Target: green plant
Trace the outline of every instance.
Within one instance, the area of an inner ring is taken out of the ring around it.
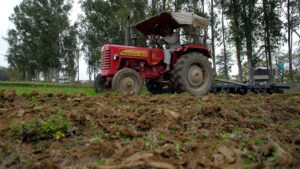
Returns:
[[[230,138],[230,134],[228,133],[221,133],[217,135],[217,139],[223,141],[228,140]]]
[[[159,133],[158,138],[159,143],[160,142],[164,142],[165,138],[165,136],[161,133]]]
[[[262,144],[263,141],[262,138],[258,137],[255,139],[255,145],[259,145]]]
[[[242,167],[242,169],[248,169],[252,168],[251,162],[248,160],[243,160]]]
[[[215,144],[213,144],[212,143],[211,148],[213,151],[217,150],[217,147],[219,147]]]
[[[46,118],[42,118],[36,117],[31,121],[22,121],[18,123],[16,123],[16,121],[11,122],[10,126],[11,130],[17,133],[17,136],[24,137],[28,139],[34,138],[37,139],[50,139],[48,138],[60,139],[65,137],[67,132],[69,132],[69,130],[72,124],[68,119],[59,113],[57,113],[54,115]]]
[[[68,150],[72,149],[75,145],[72,143],[67,143],[63,145],[64,148]]]
[[[37,144],[37,146],[42,148],[46,148],[46,149],[50,147],[50,143],[46,141],[39,141]]]
[[[297,119],[293,119],[290,124],[290,128],[300,128],[300,118],[295,118]]]
[[[209,132],[206,131],[202,133],[203,138],[205,139],[209,138]]]
[[[84,118],[86,122],[92,122],[92,117],[89,115],[85,115]]]
[[[57,118],[49,119],[40,121],[41,125],[41,133],[46,134],[50,134],[54,136],[60,137],[64,137],[64,135],[63,133],[67,132],[71,125],[71,122],[66,119],[66,118],[62,116],[58,116]]]
[[[14,131],[14,132],[21,133],[23,130],[22,124],[18,123],[15,121],[14,121],[10,123],[10,129]]]
[[[144,136],[143,138],[143,142],[146,147],[147,148],[151,150],[153,150],[156,146],[154,140],[153,141],[152,137],[148,136]]]
[[[100,158],[95,160],[96,164],[100,165],[104,165],[108,163],[109,159],[104,158]]]
[[[30,105],[31,107],[35,107],[38,106],[38,101],[36,97],[34,96],[32,96],[30,100]]]
[[[180,158],[181,152],[181,144],[180,143],[176,143],[175,146],[175,153],[177,158]]]

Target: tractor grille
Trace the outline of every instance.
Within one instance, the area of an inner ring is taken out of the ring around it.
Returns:
[[[106,51],[102,51],[101,54],[101,70],[109,70],[111,67],[111,51],[109,50],[104,50]]]

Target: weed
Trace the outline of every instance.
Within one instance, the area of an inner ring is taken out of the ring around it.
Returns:
[[[252,123],[256,123],[260,121],[261,121],[260,117],[256,116],[252,117],[248,120]]]
[[[22,133],[23,129],[22,125],[17,123],[18,122],[15,121],[11,122],[10,127],[10,130],[11,128],[14,132],[21,133]]]
[[[68,150],[72,149],[75,145],[72,143],[67,143],[63,145],[64,148]]]
[[[196,139],[190,139],[192,140],[185,141],[184,144],[185,145],[187,146],[192,145],[196,143],[197,143]]]
[[[95,137],[94,137],[96,142],[101,142],[103,140],[102,135],[95,135]]]
[[[230,134],[228,133],[225,133],[217,135],[217,139],[221,141],[225,141],[229,139],[230,138]]]
[[[113,104],[117,105],[122,103],[118,98],[117,99],[113,99],[112,102]]]
[[[89,115],[85,115],[84,118],[86,122],[92,122],[92,117]]]
[[[143,106],[141,107],[136,110],[139,114],[147,112],[149,109],[149,108]]]
[[[32,96],[30,100],[30,105],[31,107],[35,107],[38,106],[38,101],[36,97],[34,96]]]
[[[252,168],[251,162],[248,160],[243,160],[242,167],[242,169],[248,169]]]
[[[179,143],[175,144],[175,153],[177,158],[180,158],[181,152],[181,145],[182,144]]]
[[[290,128],[296,129],[294,128],[300,128],[300,118],[295,118],[297,119],[293,119],[290,124]]]
[[[164,142],[165,138],[165,136],[161,133],[160,132],[158,136],[158,140],[160,143]]]
[[[216,144],[212,144],[211,147],[211,148],[213,151],[217,150],[217,145]]]
[[[153,150],[156,146],[154,140],[149,136],[144,136],[143,138],[143,142],[146,147],[147,148],[151,150]]]
[[[261,145],[263,141],[262,138],[258,137],[255,139],[255,145]]]
[[[65,134],[63,133],[64,132],[58,131],[54,133],[53,136],[54,138],[58,140],[65,137]]]
[[[202,133],[202,135],[204,139],[208,139],[209,137],[209,132],[206,131]]]
[[[97,165],[104,165],[108,163],[109,159],[103,158],[98,158],[100,159],[96,159],[95,162]]]
[[[37,145],[39,147],[47,149],[50,147],[50,143],[46,141],[39,141]]]
[[[66,133],[68,132],[70,127],[73,124],[60,114],[58,112],[55,116],[42,119],[36,118],[32,121],[22,121],[18,123],[17,124],[14,120],[10,125],[10,129],[18,134],[18,136],[25,137],[30,140],[32,138],[31,137],[36,139],[47,139],[52,138],[59,139],[64,138]]]
[[[168,127],[168,130],[172,133],[176,133],[177,131],[177,127],[176,126],[172,126],[172,125]]]

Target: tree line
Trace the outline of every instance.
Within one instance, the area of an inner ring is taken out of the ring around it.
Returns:
[[[45,81],[57,80],[61,72],[74,81],[78,71],[80,51],[83,55],[88,66],[88,70],[90,80],[95,76],[99,69],[101,53],[101,45],[108,43],[120,44],[129,43],[124,40],[130,36],[138,36],[138,46],[146,46],[146,38],[141,35],[134,29],[127,29],[139,21],[163,11],[192,11],[210,21],[210,25],[207,34],[210,38],[208,45],[214,56],[212,60],[215,75],[222,78],[229,79],[229,75],[233,65],[237,65],[238,69],[237,80],[242,81],[247,79],[252,83],[254,68],[258,66],[266,66],[270,69],[281,64],[287,65],[289,73],[288,77],[290,81],[294,81],[294,73],[300,65],[300,51],[299,42],[295,42],[295,38],[300,39],[300,0],[294,0],[144,0],[84,0],[80,1],[83,13],[75,23],[71,24],[69,16],[73,4],[72,0],[24,0],[14,8],[14,12],[9,19],[16,27],[8,31],[6,39],[9,45],[9,49],[6,57],[11,69],[20,73],[18,79],[30,81],[34,79],[39,80],[41,74]],[[287,52],[282,52],[286,43],[288,47]]]

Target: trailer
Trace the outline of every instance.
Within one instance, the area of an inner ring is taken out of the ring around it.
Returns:
[[[217,79],[214,80],[220,83],[218,83],[213,85],[211,91],[213,93],[219,93],[223,92],[228,93],[239,94],[243,95],[249,93],[247,92],[258,93],[266,93],[270,94],[277,93],[283,93],[285,89],[290,89],[290,86],[286,84],[264,84],[260,83],[248,84],[232,81]]]

